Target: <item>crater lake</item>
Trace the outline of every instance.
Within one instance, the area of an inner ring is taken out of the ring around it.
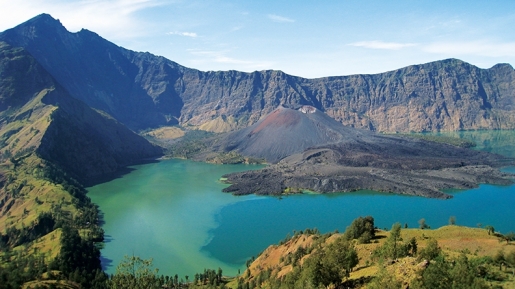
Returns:
[[[351,193],[294,195],[280,198],[259,196],[234,196],[221,192],[226,185],[219,181],[221,176],[227,173],[264,167],[255,165],[218,165],[173,159],[142,165],[133,166],[131,172],[111,181],[88,188],[88,194],[94,203],[98,204],[102,213],[106,240],[102,253],[102,263],[108,273],[114,273],[117,265],[125,255],[134,255],[145,259],[152,258],[154,267],[159,269],[159,274],[189,276],[202,272],[206,268],[213,269],[222,268],[225,275],[237,275],[239,270],[243,272],[245,261],[257,255],[269,245],[276,244],[288,234],[308,228],[317,228],[323,233],[337,230],[342,231],[357,217],[372,215],[378,228],[390,228],[395,221],[413,227],[418,226],[418,220],[424,218],[429,226],[435,228],[448,224],[449,217],[454,216],[457,224],[471,227],[491,225],[503,233],[515,230],[515,209],[515,186],[481,185],[476,189],[451,191],[453,199],[443,200],[365,191]],[[515,157],[515,131],[470,131],[438,134],[468,139],[477,143],[477,149]],[[515,173],[515,167],[503,169]]]

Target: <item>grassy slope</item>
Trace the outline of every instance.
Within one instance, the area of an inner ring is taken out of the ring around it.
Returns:
[[[427,239],[432,238],[437,240],[440,247],[445,254],[451,257],[456,257],[464,252],[469,258],[475,257],[492,256],[501,249],[506,253],[515,251],[515,244],[508,244],[504,241],[500,242],[497,236],[489,235],[485,229],[464,227],[460,226],[445,226],[434,230],[408,229],[402,229],[401,234],[403,240],[408,240],[415,236],[420,249],[426,246]],[[373,263],[369,253],[379,244],[364,244],[357,246],[360,262],[355,271],[351,273],[351,279],[358,279],[363,277],[374,276],[378,271],[379,267],[375,264],[367,267],[366,262]],[[394,274],[399,279],[407,283],[414,278],[419,268],[417,266],[420,262],[413,258],[407,257],[394,264],[389,265],[387,269],[390,274]],[[511,277],[509,273],[499,272],[506,276],[509,280],[498,284],[506,288],[515,288],[515,279]],[[389,234],[389,233],[382,230],[379,235],[386,237],[379,240],[381,245]],[[491,267],[489,270],[498,271],[498,267]]]
[[[45,162],[32,153],[39,144],[43,135],[50,123],[50,116],[56,107],[41,104],[41,100],[50,90],[43,90],[32,100],[22,107],[15,115],[9,117],[15,120],[10,122],[0,128],[0,135],[4,141],[4,147],[0,149],[2,156],[2,169],[5,181],[4,185],[0,192],[0,199],[5,199],[7,203],[14,202],[9,208],[6,204],[0,208],[0,232],[4,231],[9,225],[19,228],[23,226],[28,227],[42,212],[50,212],[52,204],[61,204],[64,211],[75,213],[74,207],[71,203],[72,197],[59,185],[54,184],[44,179],[42,170],[46,166]]]
[[[171,140],[182,137],[185,135],[185,131],[178,127],[170,126],[168,127],[162,127],[155,129],[149,131],[143,134],[144,136],[148,136],[161,140]]]
[[[40,281],[33,281],[25,283],[22,287],[22,289],[39,288],[47,288],[51,286],[56,286],[53,288],[66,289],[81,289],[80,285],[70,281],[66,280],[42,280]]]
[[[2,144],[0,151],[3,159],[7,159],[12,156],[28,151],[32,150],[38,146],[45,131],[50,123],[50,116],[55,109],[53,106],[44,105],[41,100],[50,90],[46,89],[37,94],[37,96],[18,110],[15,114],[10,115],[6,112],[0,114],[0,118],[7,119],[0,127],[0,140]]]
[[[34,226],[40,214],[51,211],[53,205],[60,207],[62,211],[72,217],[78,213],[77,209],[73,203],[73,198],[61,185],[57,185],[41,177],[40,169],[45,166],[45,162],[34,155],[30,155],[14,168],[8,169],[7,176],[13,176],[13,180],[0,191],[0,197],[7,197],[13,201],[13,205],[7,210],[3,209],[0,215],[0,232],[5,234],[7,227],[14,227],[18,229],[30,227]],[[51,261],[58,255],[60,248],[60,242],[61,230],[57,229],[29,243],[18,246],[13,250],[23,253],[39,255],[43,255],[47,261]],[[13,188],[18,188],[22,187],[17,195],[13,198],[10,192]]]
[[[456,256],[462,253],[466,253],[468,257],[492,256],[501,249],[506,253],[515,251],[515,244],[507,244],[499,241],[498,237],[488,234],[485,229],[456,226],[445,226],[435,230],[403,229],[401,233],[403,240],[408,240],[415,236],[420,249],[426,246],[427,238],[435,238],[444,253],[450,256]],[[283,276],[292,271],[292,265],[286,263],[287,256],[296,252],[299,247],[309,247],[315,242],[317,237],[303,235],[299,235],[281,245],[273,245],[269,247],[251,264],[249,268],[242,276],[249,276],[257,276],[260,272],[272,268],[272,275]],[[379,267],[376,260],[372,259],[371,253],[374,249],[383,244],[389,234],[387,231],[378,230],[376,241],[370,244],[357,244],[356,248],[359,258],[359,264],[351,274],[350,279],[359,279],[374,276],[378,273]],[[411,257],[406,257],[387,267],[388,272],[395,275],[400,280],[407,282],[415,277],[420,262]],[[497,284],[507,288],[515,288],[515,279],[511,276],[511,272],[499,272],[496,266],[489,269],[504,275],[507,280]],[[325,241],[325,245],[330,243],[341,234],[334,234]],[[227,285],[232,288],[236,288],[238,282],[234,280]],[[300,264],[309,256],[307,255],[300,260]]]
[[[50,123],[50,116],[56,107],[42,104],[41,99],[52,89],[44,89],[14,114],[2,113],[1,118],[12,120],[0,126],[0,139],[4,146],[0,149],[1,157],[0,172],[3,177],[3,185],[0,189],[0,233],[5,233],[7,228],[14,227],[18,229],[30,227],[35,223],[39,215],[46,212],[51,212],[52,205],[59,206],[72,217],[78,213],[73,201],[72,196],[60,185],[51,182],[43,177],[43,171],[48,164],[33,153],[34,149],[40,144],[41,138]],[[49,260],[55,258],[59,252],[60,228],[30,243],[17,247],[14,251],[42,254]]]
[[[14,248],[14,251],[21,252],[28,252],[37,256],[41,255],[45,257],[46,261],[50,261],[56,258],[60,251],[61,246],[60,241],[62,230],[59,228],[42,237],[27,245],[21,245]]]
[[[238,121],[232,116],[224,117],[226,116],[220,116],[206,122],[199,126],[198,125],[198,129],[216,133],[227,132],[235,130],[238,126]]]
[[[61,185],[57,185],[49,181],[42,178],[42,169],[46,166],[45,162],[34,155],[31,155],[15,166],[13,164],[6,174],[9,180],[0,192],[0,196],[5,196],[14,202],[12,206],[7,210],[3,208],[0,218],[0,229],[3,233],[8,226],[14,226],[18,229],[22,227],[29,227],[37,218],[41,213],[50,212],[53,204],[60,205],[63,210],[69,212],[73,215],[77,212],[72,202],[72,197]]]

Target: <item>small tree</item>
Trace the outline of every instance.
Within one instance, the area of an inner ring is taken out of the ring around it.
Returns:
[[[500,234],[497,235],[499,239],[499,243],[500,242],[506,241],[506,244],[509,244],[510,241],[514,241],[515,239],[515,233],[511,232],[508,233],[504,235]]]
[[[400,243],[402,241],[401,234],[401,223],[395,223],[392,227],[389,234],[388,238],[384,244],[376,249],[373,253],[375,257],[383,258],[396,259],[400,257],[403,257],[409,254],[413,249],[408,241],[406,244]]]
[[[426,223],[426,222],[425,218],[423,218],[418,221],[419,225],[420,230],[421,229],[425,229],[429,227]]]
[[[489,225],[487,225],[483,228],[486,230],[487,230],[488,234],[489,235],[494,234],[495,230],[493,226]]]
[[[434,259],[438,256],[440,255],[441,250],[436,239],[430,238],[427,242],[426,247],[424,248],[419,251],[419,259],[433,260]]]
[[[509,264],[512,269],[513,274],[515,277],[515,251],[512,251],[506,255],[505,258],[507,264]]]
[[[357,265],[359,261],[357,253],[352,243],[348,241],[341,237],[326,247],[324,264],[327,271],[334,273],[332,274],[328,274],[337,277],[335,278],[331,278],[330,277],[331,281],[341,280],[345,277],[348,277],[353,268]]]
[[[361,243],[369,243],[375,237],[375,233],[374,218],[370,216],[365,217],[360,217],[354,220],[353,221],[350,226],[347,227],[345,233],[344,231],[344,236],[346,240],[350,240],[357,239]]]
[[[121,288],[132,288],[137,289],[142,288],[154,288],[158,280],[157,274],[158,270],[156,269],[152,270],[152,259],[145,260],[135,256],[130,256],[132,257],[125,256],[122,262],[117,266],[116,273],[112,277],[109,287],[114,289]]]
[[[426,269],[422,271],[420,276],[416,278],[409,284],[409,288],[420,289],[435,289],[439,288],[466,289],[472,288],[477,289],[486,289],[491,287],[478,275],[478,264],[469,261],[466,255],[462,254],[458,258],[447,261],[443,255],[438,256],[432,261],[431,261]]]
[[[401,241],[401,227],[400,223],[395,223],[392,227],[387,243],[389,243],[390,248],[390,257],[395,260],[398,256],[399,258],[398,245],[398,241]]]
[[[497,251],[497,252],[493,257],[493,259],[494,263],[499,265],[499,270],[502,270],[502,265],[506,264],[505,263],[505,255],[503,250],[501,249]]]
[[[406,245],[406,250],[408,254],[409,255],[414,256],[417,254],[418,250],[418,245],[415,237],[412,237]]]
[[[430,263],[426,269],[422,271],[420,278],[415,278],[410,284],[409,288],[423,289],[436,288],[452,288],[452,277],[450,273],[450,264],[445,260],[443,256],[439,256],[434,262]]]
[[[449,225],[455,225],[456,223],[456,218],[455,216],[451,216],[449,219]]]
[[[510,232],[506,234],[505,237],[508,243],[510,242],[508,241],[515,241],[515,234],[514,232]]]

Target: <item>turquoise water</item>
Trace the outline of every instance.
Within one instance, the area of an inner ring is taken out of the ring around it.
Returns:
[[[230,204],[253,199],[255,196],[237,197],[220,192],[226,186],[218,181],[222,175],[231,172],[259,168],[259,166],[233,165],[216,165],[180,160],[164,160],[156,163],[134,166],[132,172],[118,179],[89,188],[89,195],[94,203],[98,204],[103,214],[106,242],[102,254],[102,262],[107,272],[114,273],[117,265],[124,256],[133,254],[146,259],[153,258],[153,264],[161,273],[170,275],[191,276],[197,272],[202,272],[204,268],[223,268],[229,272],[234,272],[242,266],[229,265],[209,256],[200,249],[208,243],[211,237],[209,232],[218,225],[216,218],[221,208]]]
[[[220,192],[224,185],[217,181],[225,173],[250,169],[259,167],[240,165],[215,165],[179,160],[164,160],[157,163],[135,166],[135,170],[121,178],[89,188],[89,195],[104,213],[106,237],[108,241],[102,251],[104,265],[108,272],[114,272],[116,265],[126,255],[135,255],[145,258],[153,258],[155,266],[164,274],[192,275],[206,268],[223,268],[224,274],[236,275],[247,259],[258,254],[269,245],[276,243],[295,230],[315,227],[324,232],[337,230],[342,231],[357,216],[373,215],[379,228],[390,227],[395,221],[415,228],[419,219],[425,218],[428,225],[434,228],[447,224],[450,216],[455,216],[457,224],[466,226],[491,225],[501,232],[515,231],[515,186],[503,186],[483,185],[476,189],[452,192],[454,199],[440,200],[396,195],[365,191],[353,193],[322,195],[295,195],[282,198],[251,196],[237,197]],[[478,143],[478,149],[515,156],[515,131],[487,131],[448,134],[472,139]],[[515,173],[515,167],[506,169]]]

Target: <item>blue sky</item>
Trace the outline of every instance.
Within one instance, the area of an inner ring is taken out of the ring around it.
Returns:
[[[137,51],[146,51],[163,56],[185,66],[202,70],[237,70],[250,72],[255,70],[276,69],[294,75],[311,78],[327,76],[382,72],[414,64],[418,64],[448,58],[457,58],[486,69],[497,63],[515,64],[515,1],[437,1],[411,0],[379,1],[268,1],[193,1],[133,0],[0,0],[0,31],[13,27],[41,13],[48,13],[59,20],[68,30],[75,32],[83,28],[93,31],[118,45]]]

